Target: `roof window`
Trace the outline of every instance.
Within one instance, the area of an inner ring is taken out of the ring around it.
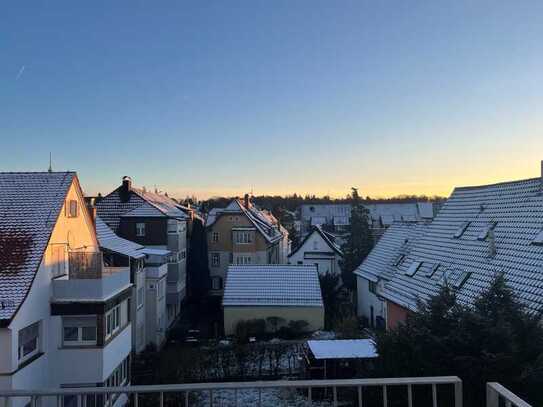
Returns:
[[[430,278],[436,273],[440,266],[440,264],[438,263],[434,263],[431,267],[426,274],[427,277]]]
[[[396,258],[394,262],[393,261],[393,266],[399,266],[402,262],[404,260],[405,256],[404,254],[399,254]]]
[[[535,237],[531,243],[535,245],[543,246],[543,230],[541,230]]]
[[[495,227],[497,223],[496,221],[492,221],[485,225],[480,233],[477,238],[477,239],[481,241],[485,240],[490,232],[490,231],[494,230]]]
[[[410,276],[410,277],[414,276],[417,271],[420,267],[422,263],[423,262],[417,261],[413,261],[405,273],[405,275]]]
[[[464,222],[462,222],[462,223],[459,227],[454,234],[453,238],[460,238],[466,230],[470,224],[469,220]]]

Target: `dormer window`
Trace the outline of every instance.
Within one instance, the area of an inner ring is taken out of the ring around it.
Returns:
[[[66,216],[69,218],[76,218],[78,215],[78,207],[77,200],[68,200],[66,203]]]

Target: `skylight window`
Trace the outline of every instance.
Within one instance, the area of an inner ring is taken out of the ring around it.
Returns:
[[[471,273],[462,270],[457,273],[455,273],[455,275],[451,282],[453,286],[455,289],[459,289],[462,287],[469,277]]]
[[[427,277],[430,278],[436,273],[440,266],[440,264],[438,263],[434,263],[431,267],[426,274]]]
[[[485,225],[480,233],[477,238],[480,241],[484,241],[488,236],[490,232],[490,231],[494,230],[495,227],[497,223],[498,222],[492,221]]]
[[[396,267],[400,265],[404,259],[405,257],[405,255],[401,254],[399,255],[398,255],[393,264],[393,266],[397,266]]]
[[[417,271],[420,267],[422,263],[423,262],[415,261],[411,263],[411,264],[405,273],[405,275],[410,276],[410,277],[414,276]]]
[[[461,269],[454,269],[452,270],[445,270],[442,275],[438,282],[439,285],[444,286],[449,285],[455,289],[460,289],[464,284],[472,273],[468,272]]]
[[[460,238],[466,230],[470,224],[470,222],[468,221],[464,221],[456,231],[454,234],[454,238]]]
[[[536,236],[532,242],[532,244],[537,245],[543,246],[543,230],[541,230]]]

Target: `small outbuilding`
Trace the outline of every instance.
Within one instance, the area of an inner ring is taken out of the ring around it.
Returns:
[[[239,266],[235,265],[228,268],[223,300],[225,335],[233,335],[239,322],[253,320],[265,320],[271,317],[276,317],[284,326],[293,321],[306,321],[305,330],[314,331],[324,328],[324,309],[321,290],[316,266],[292,265],[249,265]]]
[[[373,365],[372,360],[378,357],[374,341],[370,339],[355,339],[353,340],[308,340],[305,349],[305,360],[308,376],[312,379],[345,379],[355,377],[359,377],[370,371]]]

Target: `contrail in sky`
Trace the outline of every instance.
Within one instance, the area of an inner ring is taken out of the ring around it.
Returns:
[[[24,64],[20,69],[16,77],[16,80],[18,80],[22,75],[25,69],[25,68]]]

